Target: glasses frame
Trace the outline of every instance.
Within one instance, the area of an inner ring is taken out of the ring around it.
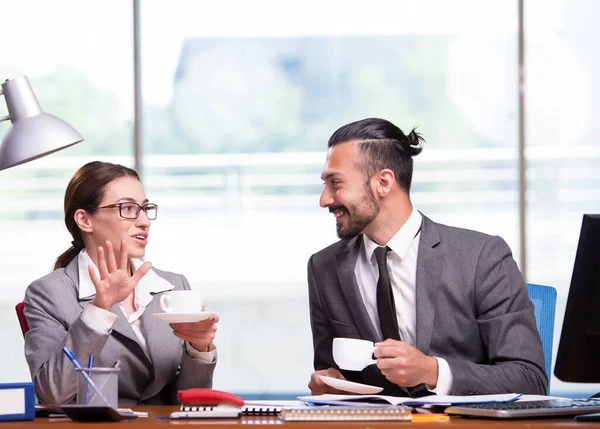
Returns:
[[[97,209],[115,208],[118,207],[119,209],[119,216],[124,219],[133,220],[137,219],[142,211],[144,211],[149,220],[156,220],[158,213],[158,205],[154,203],[146,203],[142,205],[134,202],[121,202],[119,203],[111,204],[104,206],[97,207]],[[137,210],[135,216],[136,217],[130,217],[123,215],[122,210],[122,205],[133,205],[137,206]],[[155,209],[155,214],[152,219],[148,214],[148,209]]]

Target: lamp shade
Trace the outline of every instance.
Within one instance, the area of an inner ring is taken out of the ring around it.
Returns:
[[[0,170],[2,170],[28,162],[81,142],[83,138],[76,130],[64,121],[52,115],[43,112],[26,77],[22,76],[14,79],[5,81],[2,85],[2,89],[8,109],[8,117],[2,119],[10,119],[12,124],[3,139],[0,148]]]

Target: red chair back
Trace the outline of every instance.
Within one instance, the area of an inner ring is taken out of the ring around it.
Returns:
[[[25,305],[23,302],[19,302],[16,306],[15,309],[18,317],[19,323],[22,331],[23,337],[28,332],[29,328],[27,321],[25,317],[24,312]]]

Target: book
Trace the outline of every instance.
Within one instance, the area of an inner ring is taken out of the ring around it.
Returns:
[[[280,418],[285,421],[303,421],[307,422],[326,421],[411,421],[412,417],[411,408],[400,406],[368,407],[353,407],[328,406],[324,407],[318,407],[294,409],[285,409],[281,411]]]
[[[508,394],[458,396],[450,395],[433,395],[417,398],[388,396],[382,395],[345,395],[329,394],[310,396],[302,396],[297,399],[315,405],[359,406],[363,406],[374,403],[386,403],[390,405],[403,405],[413,407],[420,407],[426,405],[431,405],[446,406],[464,404],[489,403],[496,402],[511,402],[517,400],[523,394],[513,393]]]
[[[0,421],[31,420],[35,419],[35,397],[34,386],[32,382],[26,382],[24,383],[4,383],[0,384]]]

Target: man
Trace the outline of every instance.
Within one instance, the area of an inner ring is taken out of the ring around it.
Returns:
[[[521,274],[506,243],[499,237],[435,223],[412,207],[410,193],[414,157],[421,152],[421,137],[414,130],[407,136],[395,125],[383,119],[366,119],[340,127],[329,139],[327,160],[322,175],[325,184],[319,203],[335,216],[338,236],[341,240],[313,255],[308,262],[309,301],[314,348],[314,372],[308,385],[313,394],[340,393],[320,380],[322,375],[383,387],[383,394],[406,396],[443,395],[495,394],[512,392],[546,394],[547,384],[542,347],[531,303]],[[359,372],[339,370],[332,357],[332,340],[336,337],[360,338],[375,342],[377,363]]]

